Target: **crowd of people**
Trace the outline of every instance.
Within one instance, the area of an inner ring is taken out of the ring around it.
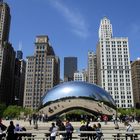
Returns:
[[[98,116],[99,120],[98,118],[97,122],[98,120],[97,124],[92,124],[90,121],[90,119],[85,120],[87,121],[82,120],[81,123],[81,125],[78,130],[80,133],[81,140],[83,137],[83,140],[85,139],[85,137],[89,140],[100,140],[103,135],[102,130],[101,124],[100,121],[104,121],[106,126],[108,120],[108,116],[104,115],[101,117],[102,116]],[[55,120],[57,121],[52,123],[49,129],[50,132],[49,137],[50,135],[50,140],[55,140],[57,135],[59,135],[60,138],[60,139],[67,140],[72,140],[72,137],[74,129],[73,125],[70,123],[70,119],[66,119],[66,121],[64,122],[58,118]],[[11,120],[9,126],[5,126],[2,122],[1,118],[0,120],[0,140],[2,140],[3,137],[6,137],[7,140],[21,140],[21,136],[16,135],[16,132],[21,131],[26,131],[26,129],[18,124],[14,125],[14,122],[12,121]],[[134,128],[131,126],[129,122],[134,121],[128,116],[124,116],[123,121],[126,128],[126,132],[134,132]],[[38,120],[39,120],[37,115],[33,115],[32,117],[29,117],[29,121],[31,125],[33,121],[34,126],[35,125],[36,125]],[[119,129],[118,121],[120,121],[113,113],[112,119],[111,119],[114,123],[115,129]],[[88,130],[88,132],[93,131],[91,132],[96,131],[93,133],[87,133]],[[131,135],[126,135],[126,137],[130,136]],[[42,120],[43,122],[42,118],[40,121]],[[76,129],[75,131],[77,131]],[[58,133],[59,131],[59,134]]]
[[[81,133],[80,135],[82,139],[83,136],[83,140],[84,140],[86,136],[88,140],[96,140],[94,139],[100,140],[103,135],[101,127],[101,124],[99,123],[96,124],[98,125],[94,124],[93,125],[92,127],[89,121],[86,121],[88,122],[82,121],[81,124],[81,126],[79,130],[82,131],[94,131],[97,133],[92,133],[86,134],[88,133]]]
[[[19,124],[14,125],[14,122],[12,121],[10,121],[10,123],[8,127],[3,124],[1,118],[0,121],[0,140],[2,140],[5,136],[7,140],[22,140],[21,137],[16,134],[16,132],[21,131],[26,131],[26,128],[24,127],[20,127]]]

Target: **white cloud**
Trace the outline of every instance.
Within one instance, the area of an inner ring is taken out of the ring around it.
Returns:
[[[70,24],[72,28],[71,31],[75,33],[77,35],[83,38],[87,38],[89,34],[88,27],[86,22],[83,16],[77,11],[73,9],[71,9],[60,0],[50,0],[51,5],[55,7],[65,18],[69,24]]]

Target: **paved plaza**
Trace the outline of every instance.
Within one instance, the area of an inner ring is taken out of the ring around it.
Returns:
[[[16,124],[18,124],[23,127],[24,127],[28,130],[34,130],[34,126],[32,121],[32,123],[30,126],[29,121],[19,120],[12,120],[16,126]],[[38,121],[38,130],[48,130],[51,125],[52,121],[46,122]],[[107,122],[107,124],[106,126],[104,122],[100,122],[102,126],[102,129],[105,130],[111,130],[115,128],[115,126],[113,122]],[[139,124],[136,122],[130,122],[130,123],[135,129],[136,130],[140,130],[140,122]],[[76,130],[81,126],[81,122],[71,122],[75,129]],[[120,129],[122,130],[124,129],[125,131],[125,127],[123,123],[118,122]],[[2,120],[3,124],[5,124],[7,126],[9,125],[10,121],[11,120]],[[99,122],[91,122],[91,126],[93,126],[93,124],[97,124]]]
[[[51,123],[53,122],[38,122],[38,129],[34,129],[35,126],[32,124],[31,126],[28,121],[20,120],[13,120],[13,121],[15,125],[18,124],[21,126],[26,128],[28,130],[25,132],[30,132],[35,135],[39,138],[41,139],[42,137],[42,140],[45,135],[45,133],[48,133],[49,131],[50,126],[51,128]],[[108,122],[106,126],[104,123],[105,122],[100,122],[102,126],[102,130],[104,134],[105,137],[111,137],[113,132],[115,132],[116,130],[115,130],[115,126],[113,122]],[[71,122],[74,127],[74,131],[73,135],[77,140],[77,138],[79,134],[79,128],[81,125],[81,123],[79,122]],[[140,133],[140,124],[139,124],[136,122],[131,122],[133,123],[129,123],[134,127],[135,131],[136,132]],[[120,130],[117,130],[118,131],[124,131],[125,133],[125,128],[124,124],[119,122],[119,126]],[[10,120],[5,120],[1,121],[7,126],[9,125]],[[97,124],[99,122],[91,122],[91,126],[93,126],[93,124]],[[59,139],[59,136],[57,136],[57,139]]]

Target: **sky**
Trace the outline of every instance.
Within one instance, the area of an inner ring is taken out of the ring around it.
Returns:
[[[106,16],[108,18],[109,18],[113,27],[113,37],[128,37],[129,41],[130,57],[131,60],[135,60],[140,57],[140,7],[140,0],[4,0],[9,5],[11,12],[10,43],[11,42],[15,50],[18,50],[21,46],[25,60],[27,56],[33,56],[35,48],[34,42],[37,35],[48,35],[51,44],[57,56],[59,56],[61,65],[60,69],[61,73],[61,78],[63,78],[63,71],[64,57],[74,56],[78,58],[78,70],[80,71],[85,68],[87,68],[87,57],[88,51],[96,51],[96,47],[98,40],[98,31],[101,19]]]

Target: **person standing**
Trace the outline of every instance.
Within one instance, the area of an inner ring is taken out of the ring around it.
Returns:
[[[103,119],[106,126],[107,125],[108,117],[107,115],[103,115]]]
[[[87,131],[87,128],[84,121],[80,123],[82,124],[81,125],[79,129],[81,130],[79,131]],[[82,140],[86,139],[84,138],[88,136],[87,135],[86,133],[80,133],[81,140]],[[82,137],[83,137],[83,138],[82,139]]]
[[[16,140],[15,133],[14,135],[15,127],[13,121],[10,121],[10,125],[8,126],[7,133],[7,140]]]
[[[126,127],[126,132],[134,132],[134,128],[131,126],[132,125],[127,122],[124,123],[124,124]],[[128,137],[130,137],[130,140],[133,140],[133,134],[126,134],[126,140],[127,140]]]
[[[55,125],[55,123],[52,123],[52,125],[49,130],[51,134],[50,135],[50,140],[55,140],[56,138],[56,134],[57,136],[58,129]]]
[[[58,121],[60,122],[56,124],[58,127],[59,131],[66,131],[65,130],[65,126],[63,122],[62,121]],[[60,140],[62,139],[63,140],[65,137],[65,133],[61,133],[61,132],[59,134]]]
[[[2,121],[0,117],[0,140],[7,135],[3,132],[5,131],[7,127],[3,124],[2,125]]]
[[[97,140],[101,140],[101,138],[103,135],[101,127],[101,124],[99,122],[97,125],[96,132],[96,136]]]
[[[72,125],[69,121],[68,119],[66,122],[65,128],[66,130],[66,140],[72,140],[72,134],[74,129]]]
[[[86,127],[88,132],[93,131],[93,127],[92,129],[90,122],[88,120],[87,123]],[[89,140],[89,139],[92,140],[92,135],[93,137],[92,133],[90,134],[91,133],[87,134],[88,138],[88,139]]]

